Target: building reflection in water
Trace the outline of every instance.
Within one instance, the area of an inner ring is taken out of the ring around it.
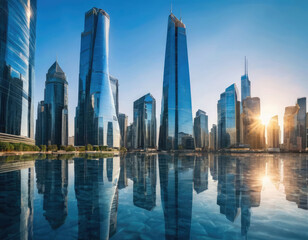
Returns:
[[[131,157],[133,166],[133,202],[135,206],[151,211],[156,205],[156,175],[157,155],[147,155],[141,154],[139,155],[135,155]]]
[[[127,175],[126,160],[126,156],[124,155],[123,154],[120,158],[120,174],[118,182],[118,189],[120,190],[126,188],[128,186]]]
[[[161,155],[159,155],[159,172],[160,176],[161,198],[165,221],[165,235],[166,239],[189,239],[191,226],[192,212],[193,188],[194,156]]]
[[[77,201],[78,213],[78,239],[107,239],[113,235],[116,230],[118,199],[118,191],[117,187],[120,170],[120,159],[116,156],[115,158],[101,159],[91,159],[75,158],[74,164],[75,176],[75,192]]]
[[[67,216],[68,212],[67,197],[68,189],[68,161],[64,160],[36,160],[35,162],[36,178],[37,186],[39,194],[43,194],[43,205],[44,215],[46,219],[49,223],[52,229],[56,229],[63,225]]]
[[[33,203],[34,181],[34,166],[33,162],[27,162],[28,168],[20,169],[16,170],[13,169],[9,172],[1,172],[0,175],[0,239],[33,239]]]
[[[197,156],[195,160],[194,173],[194,188],[197,193],[198,194],[208,189],[208,156],[201,156],[203,157]]]

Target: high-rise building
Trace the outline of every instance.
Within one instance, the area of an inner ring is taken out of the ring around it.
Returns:
[[[267,144],[268,148],[279,148],[280,146],[280,129],[278,121],[278,117],[277,115],[273,117],[272,117],[268,125],[267,126]]]
[[[196,113],[196,117],[194,119],[194,131],[195,143],[195,147],[198,148],[207,149],[209,145],[208,142],[209,142],[208,125],[208,117],[205,112],[199,109]]]
[[[306,151],[308,151],[308,111],[306,114]]]
[[[242,124],[243,142],[241,143],[247,144],[253,149],[261,149],[265,147],[265,127],[262,123],[260,117],[260,99],[257,97],[247,97],[243,100],[242,105]]]
[[[136,144],[136,137],[135,135],[136,131],[134,127],[134,125],[132,122],[127,128],[127,135],[126,146],[128,149],[132,149],[135,148]]]
[[[118,79],[110,75],[109,77],[110,79],[110,83],[113,97],[114,101],[115,108],[116,110],[117,118],[119,115],[119,86]]]
[[[302,138],[301,139],[301,146],[298,146],[301,150],[305,150],[306,146],[306,111],[307,113],[306,104],[306,98],[304,97],[302,98],[298,98],[297,100],[297,104],[298,104],[300,108],[297,117],[297,131],[298,137]]]
[[[36,18],[37,0],[22,0],[18,1],[8,0],[1,0],[0,3],[0,90],[0,141],[13,142],[21,142],[34,145],[33,94],[34,79],[35,75],[34,70],[35,50],[36,30]]]
[[[297,126],[298,122],[297,123],[298,113],[300,108],[298,104],[294,105],[296,106],[290,106],[285,108],[284,121],[284,149],[287,150],[298,150],[298,142],[301,142],[301,139],[298,139],[297,128],[298,130]]]
[[[38,112],[36,126],[36,145],[68,145],[68,102],[67,89],[68,83],[65,74],[59,65],[57,61],[49,68],[47,75],[46,73],[45,92],[44,101],[41,101],[38,106]]]
[[[148,93],[134,102],[134,118],[133,122],[135,131],[136,140],[134,148],[156,148],[156,101],[152,95]]]
[[[171,12],[168,19],[168,25],[164,72],[162,100],[160,121],[159,142],[159,149],[163,150],[180,149],[194,149],[192,110],[191,97],[189,67],[186,34],[186,28],[182,21],[178,20]]]
[[[209,149],[213,151],[216,151],[217,149],[217,126],[214,124],[213,124],[211,129],[209,141]]]
[[[220,99],[217,104],[218,122],[217,126],[218,128],[218,149],[228,148],[228,147],[239,144],[240,140],[240,103],[238,100],[238,90],[235,83],[226,88],[225,92],[220,95]]]
[[[110,82],[109,67],[109,31],[110,17],[103,9],[93,8],[85,14],[85,20],[84,31],[81,35],[80,66],[79,79],[79,84],[78,105],[76,109],[75,126],[75,145],[84,145],[88,144],[97,145],[103,145],[111,147],[120,147],[120,134],[114,97],[113,96]]]
[[[127,132],[128,118],[125,114],[121,113],[119,113],[118,119],[119,123],[121,139],[121,143],[120,146],[122,147],[126,147],[127,145]]]
[[[247,99],[246,98],[251,96],[251,83],[248,76],[248,61],[245,56],[245,73],[241,78],[241,101],[243,105],[243,100]]]

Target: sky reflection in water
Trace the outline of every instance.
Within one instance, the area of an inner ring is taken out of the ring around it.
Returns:
[[[205,155],[201,156],[128,154],[124,157],[88,159],[75,157],[67,160],[55,160],[37,159],[32,161],[10,162],[0,161],[0,239],[78,239],[229,239],[308,239],[308,188],[307,184],[308,174],[308,155],[289,154],[273,155],[257,154],[243,155]]]

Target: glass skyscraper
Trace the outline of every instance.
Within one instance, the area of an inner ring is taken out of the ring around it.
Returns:
[[[38,106],[38,112],[36,126],[36,134],[35,138],[36,142],[36,145],[68,145],[68,98],[67,91],[68,83],[65,74],[59,65],[57,61],[49,68],[46,76],[45,89],[45,94],[44,101],[41,101]]]
[[[120,134],[117,114],[111,87],[109,73],[109,33],[110,17],[103,9],[93,8],[85,14],[85,20],[84,31],[81,35],[80,66],[79,83],[78,105],[76,109],[75,126],[75,145],[84,145],[88,144],[97,145],[103,145],[116,148],[120,146]]]
[[[251,83],[248,76],[248,62],[245,56],[245,73],[241,78],[241,101],[243,104],[243,100],[247,99],[246,98],[251,96]]]
[[[298,128],[298,121],[297,121],[300,108],[298,104],[294,105],[296,106],[290,106],[285,108],[284,121],[283,133],[284,133],[283,137],[284,141],[284,149],[289,150],[299,150],[298,147],[298,138],[297,140],[298,134],[297,130]]]
[[[306,146],[306,110],[307,112],[306,105],[306,97],[297,99],[297,103],[299,106],[300,108],[297,117],[298,124],[297,125],[298,136],[301,138],[300,141],[301,142],[299,148],[300,146],[301,150],[305,150]]]
[[[121,142],[120,146],[123,147],[127,147],[127,132],[128,120],[128,116],[124,115],[126,114],[120,113],[119,114],[118,118],[120,131],[121,138]]]
[[[156,148],[156,101],[152,95],[149,93],[134,102],[134,127],[136,139],[134,148]]]
[[[194,149],[193,129],[192,110],[189,69],[186,34],[186,26],[171,13],[169,16],[165,57],[164,76],[161,109],[159,140],[159,149],[163,150],[182,149]]]
[[[238,100],[238,90],[235,83],[233,84],[227,88],[226,88],[225,92],[220,95],[220,99],[217,105],[218,125],[218,148],[220,149],[229,147],[240,143],[240,103]]]
[[[280,146],[280,129],[278,119],[278,115],[272,117],[268,125],[267,126],[267,144],[268,148],[274,148],[278,149]]]
[[[36,35],[36,14],[37,0],[1,0],[0,3],[0,89],[0,141],[5,141],[10,139],[11,142],[21,142],[34,144],[33,113],[33,98],[34,72],[35,45]]]
[[[110,79],[111,88],[114,101],[114,103],[116,111],[117,117],[119,117],[119,86],[118,79],[110,75],[109,77]]]
[[[195,146],[196,148],[200,148],[204,149],[208,148],[209,137],[208,132],[208,117],[205,112],[199,109],[196,113],[196,117],[194,119],[194,128]]]

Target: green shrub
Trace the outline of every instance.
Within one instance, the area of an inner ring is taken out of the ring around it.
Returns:
[[[80,146],[79,148],[78,146],[78,151],[85,151],[85,147],[84,146]]]
[[[108,150],[108,146],[100,146],[100,150],[103,151],[107,151]]]
[[[127,149],[125,147],[121,147],[120,150],[122,152],[127,152]]]
[[[95,151],[100,151],[100,150],[99,146],[94,146],[93,149]]]
[[[50,145],[47,147],[48,151],[54,151],[54,152],[58,150],[58,149],[57,145]]]
[[[9,146],[10,144],[6,142],[0,142],[0,151],[8,151],[9,150]]]
[[[91,144],[87,144],[86,149],[88,151],[93,151],[93,146]]]
[[[71,145],[70,145],[66,147],[66,151],[70,152],[75,151],[75,147]]]
[[[42,152],[45,152],[47,147],[45,146],[47,145],[41,145],[40,148]]]
[[[66,150],[66,146],[62,145],[60,146],[60,150]]]

